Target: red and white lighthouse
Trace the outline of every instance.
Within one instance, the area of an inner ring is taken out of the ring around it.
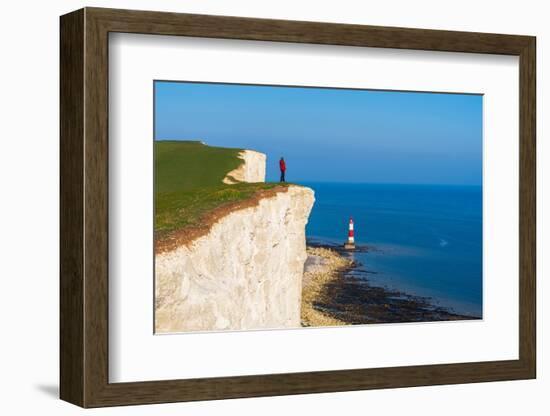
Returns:
[[[348,239],[346,243],[344,244],[344,248],[352,250],[355,249],[354,230],[354,225],[353,218],[350,217],[349,222],[348,235]]]

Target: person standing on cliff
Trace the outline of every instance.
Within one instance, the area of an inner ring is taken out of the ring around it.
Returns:
[[[283,157],[281,157],[279,163],[281,175],[280,176],[280,182],[285,182],[286,163]]]

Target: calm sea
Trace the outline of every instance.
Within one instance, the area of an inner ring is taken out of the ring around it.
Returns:
[[[352,255],[367,270],[373,272],[368,274],[369,284],[386,287],[414,295],[431,297],[434,304],[449,308],[457,313],[482,316],[482,188],[473,186],[448,186],[326,183],[302,183],[315,190],[316,200],[306,230],[307,238],[319,243],[343,244],[347,237],[349,216],[354,219],[356,244],[369,247],[368,253],[357,252]]]

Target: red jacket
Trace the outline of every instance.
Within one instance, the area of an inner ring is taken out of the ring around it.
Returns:
[[[280,169],[283,172],[287,171],[286,170],[286,165],[284,160],[281,160],[279,161]]]

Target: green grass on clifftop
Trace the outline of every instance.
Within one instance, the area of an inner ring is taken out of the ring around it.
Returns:
[[[213,147],[194,141],[155,141],[155,233],[158,239],[170,232],[193,225],[200,225],[201,219],[205,214],[214,209],[225,204],[244,200],[253,196],[256,191],[276,187],[279,183],[242,183],[231,185],[225,185],[222,181],[226,174],[239,166],[243,162],[238,156],[240,149]]]

